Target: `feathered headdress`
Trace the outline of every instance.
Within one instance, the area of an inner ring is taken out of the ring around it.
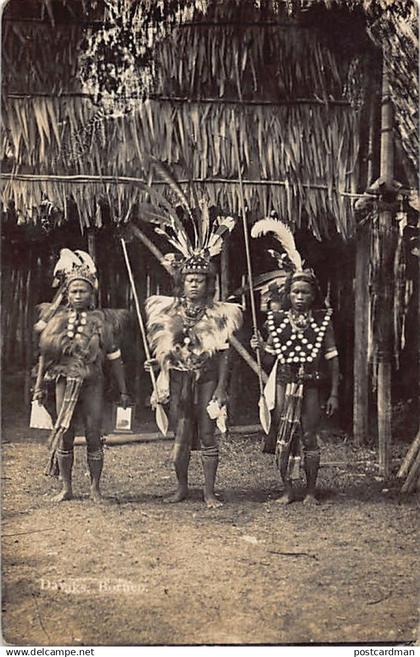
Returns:
[[[296,247],[293,234],[289,227],[283,222],[277,218],[277,214],[273,211],[270,217],[258,221],[252,226],[251,235],[254,239],[268,234],[272,234],[282,247],[283,253],[281,253],[272,249],[268,249],[268,253],[276,259],[279,271],[275,272],[275,276],[265,283],[264,289],[261,290],[263,297],[269,297],[278,292],[283,287],[286,277],[292,277],[292,281],[301,280],[308,282],[312,285],[316,285],[316,278],[312,269],[304,269],[304,262]]]
[[[204,198],[198,199],[192,187],[195,208],[192,208],[182,188],[167,166],[161,162],[154,160],[150,163],[159,172],[161,179],[168,184],[173,193],[177,203],[173,206],[164,196],[151,187],[147,188],[150,199],[150,203],[140,203],[139,208],[140,218],[155,225],[155,232],[164,237],[170,245],[176,249],[176,253],[171,252],[165,255],[160,263],[174,276],[178,273],[198,273],[209,274],[212,270],[211,259],[221,252],[224,239],[234,228],[236,221],[232,216],[225,216],[219,215],[212,220],[208,201]],[[183,221],[182,217],[186,218],[187,222]]]
[[[82,280],[90,284],[94,289],[98,289],[98,283],[96,275],[96,267],[90,255],[82,250],[75,250],[74,252],[64,247],[60,252],[60,257],[54,268],[54,274],[53,287],[64,284],[66,289],[73,280]]]

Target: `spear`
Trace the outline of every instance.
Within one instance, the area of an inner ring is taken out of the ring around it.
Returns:
[[[239,188],[240,194],[239,194],[243,227],[247,266],[248,280],[250,296],[251,309],[253,329],[254,334],[258,335],[258,330],[254,295],[252,266],[250,252],[245,206],[239,151],[237,132],[237,127],[235,123],[233,131],[232,129],[235,154],[237,163],[238,172]],[[270,429],[271,417],[265,400],[262,373],[260,349],[256,348],[256,355],[260,393],[259,405],[259,416],[262,427],[267,435]]]
[[[149,348],[144,324],[140,309],[138,297],[132,271],[124,238],[121,238],[121,242],[130,283],[132,289],[136,311],[141,333],[145,353],[147,360],[151,360],[151,356]],[[156,423],[163,435],[166,436],[168,428],[168,419],[162,406],[158,401],[158,394],[155,374],[152,368],[150,368],[149,372],[156,401],[156,407],[155,411]]]

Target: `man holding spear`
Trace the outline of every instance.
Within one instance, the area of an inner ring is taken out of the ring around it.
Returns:
[[[224,237],[233,229],[235,222],[231,216],[218,216],[212,221],[207,203],[203,198],[192,211],[181,188],[169,172],[160,165],[160,170],[180,202],[177,211],[155,191],[151,190],[152,204],[141,204],[142,218],[156,225],[155,231],[164,237],[178,252],[166,254],[161,263],[174,278],[174,296],[154,295],[146,300],[148,341],[153,357],[146,360],[145,369],[159,373],[154,384],[152,403],[159,406],[170,401],[170,416],[175,435],[173,458],[178,485],[175,493],[169,498],[168,502],[180,502],[188,496],[188,472],[191,450],[200,450],[204,477],[204,500],[208,508],[217,508],[222,504],[215,494],[215,485],[219,456],[218,442],[215,433],[216,425],[224,433],[225,429],[229,359],[229,340],[242,324],[242,311],[237,304],[214,301],[216,272],[211,259],[221,252]],[[193,235],[191,240],[187,227]]]
[[[324,370],[327,364],[331,381],[330,393],[326,405],[327,415],[332,415],[338,408],[339,364],[331,318],[332,310],[325,307],[313,270],[304,269],[302,260],[295,246],[293,236],[289,228],[276,218],[268,218],[255,222],[250,235],[256,238],[269,233],[274,235],[282,247],[283,255],[274,253],[287,276],[280,284],[274,282],[267,290],[269,307],[266,325],[266,339],[263,343],[260,334],[254,335],[250,343],[253,348],[264,348],[272,367],[264,392],[268,409],[273,411],[273,420],[271,429],[263,444],[263,451],[276,454],[276,461],[284,486],[284,492],[279,501],[284,505],[293,501],[293,480],[298,479],[302,454],[306,483],[305,504],[317,504],[315,490],[320,461],[320,451],[317,438],[317,432],[321,418],[320,385],[326,377]]]

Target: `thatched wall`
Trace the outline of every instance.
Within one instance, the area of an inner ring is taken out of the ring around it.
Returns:
[[[139,104],[135,110],[117,119],[98,113],[90,97],[81,97],[75,69],[83,32],[78,26],[12,23],[5,32],[3,45],[6,76],[5,80],[3,152],[7,154],[6,165],[14,172],[4,188],[3,199],[6,204],[11,200],[29,219],[44,196],[60,208],[66,209],[65,199],[71,193],[78,207],[82,225],[101,225],[101,217],[96,205],[99,198],[108,202],[116,222],[130,218],[136,200],[143,195],[135,179],[147,179],[149,154],[169,163],[183,181],[192,177],[213,202],[232,212],[238,212],[238,166],[232,133],[237,130],[246,200],[249,208],[263,215],[274,207],[284,219],[298,226],[307,221],[318,239],[335,228],[346,238],[353,232],[352,200],[360,188],[360,126],[363,98],[357,98],[351,105],[348,90],[354,74],[355,50],[332,49],[318,28],[289,18],[261,20],[257,11],[249,14],[246,21],[227,4],[230,14],[221,10],[207,22],[180,27],[159,47],[160,77],[153,98]],[[358,71],[357,82],[366,88],[366,66]],[[367,45],[359,39],[359,50]]]

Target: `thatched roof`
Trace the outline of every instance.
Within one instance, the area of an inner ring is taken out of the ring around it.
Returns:
[[[280,6],[256,10],[251,3],[220,2],[190,23],[169,31],[169,35],[152,48],[160,72],[152,96],[124,116],[104,115],[82,89],[78,73],[81,61],[86,70],[86,36],[98,34],[103,23],[81,24],[83,2],[73,23],[29,22],[5,21],[3,41],[3,139],[4,169],[14,173],[6,181],[2,198],[29,216],[45,196],[55,205],[66,209],[66,199],[70,194],[76,202],[83,225],[101,224],[98,201],[109,203],[115,220],[127,220],[142,192],[135,179],[148,179],[148,156],[152,154],[172,166],[181,181],[193,178],[212,202],[232,212],[238,211],[238,165],[235,153],[233,131],[238,134],[246,200],[250,208],[262,214],[274,207],[282,217],[295,224],[306,221],[319,238],[334,227],[345,236],[351,235],[353,226],[352,197],[369,182],[361,179],[359,168],[365,101],[370,89],[368,69],[376,59],[365,38],[359,13],[347,17],[352,27],[352,42],[357,44],[350,50],[330,40],[306,2],[294,16],[272,11]],[[414,156],[411,108],[406,109],[401,136],[405,151]]]

